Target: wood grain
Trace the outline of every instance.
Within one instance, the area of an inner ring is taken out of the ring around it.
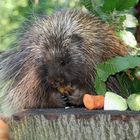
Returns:
[[[84,108],[74,108],[72,109],[47,109],[29,110],[21,112],[18,113],[13,115],[9,122],[10,129],[11,139],[16,140],[140,140],[140,112],[124,111],[114,111],[92,110],[87,110]]]

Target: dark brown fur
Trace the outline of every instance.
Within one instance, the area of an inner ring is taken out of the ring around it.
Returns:
[[[52,16],[48,17],[44,17],[35,21],[26,31],[23,35],[20,41],[20,47],[4,53],[0,56],[0,81],[1,99],[2,97],[1,106],[2,112],[6,114],[11,113],[18,111],[22,109],[35,108],[65,107],[68,102],[72,104],[77,106],[82,105],[82,99],[85,92],[93,92],[93,87],[91,82],[95,77],[95,68],[97,64],[103,62],[108,59],[118,55],[123,56],[128,54],[128,50],[126,46],[116,37],[114,32],[108,25],[104,23],[94,16],[92,16],[89,14],[78,11],[69,11],[65,12],[59,12]],[[68,85],[71,84],[75,88],[75,92],[71,95],[67,95],[67,102],[66,102],[58,92],[54,86],[59,86],[62,84]]]

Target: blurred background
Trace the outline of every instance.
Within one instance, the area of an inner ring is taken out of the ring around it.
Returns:
[[[35,14],[35,15],[46,14],[44,15],[49,15],[55,11],[58,10],[68,8],[81,8],[82,6],[81,4],[80,6],[79,0],[1,0],[0,3],[0,50],[4,50],[11,46],[15,39],[15,35],[16,29],[20,27],[20,26],[26,19]]]
[[[116,28],[116,31],[120,33],[123,29],[123,37],[121,33],[121,38],[126,38],[124,36],[125,35],[126,37],[126,29],[127,29],[132,32],[132,33],[137,39],[137,41],[140,40],[140,29],[138,26],[139,17],[140,13],[140,5],[138,1],[139,0],[120,0],[112,0],[60,0],[1,0],[0,3],[0,51],[5,50],[10,47],[15,46],[11,44],[17,39],[15,34],[17,29],[28,19],[29,19],[35,15],[35,16],[44,15],[49,15],[53,13],[55,11],[62,9],[74,8],[79,9],[86,9],[94,13],[98,16],[103,20]],[[124,25],[124,20],[126,24]],[[134,17],[134,16],[138,18],[134,18]],[[126,23],[130,23],[129,25]],[[133,43],[132,46],[134,47]],[[135,45],[136,47],[136,42]]]

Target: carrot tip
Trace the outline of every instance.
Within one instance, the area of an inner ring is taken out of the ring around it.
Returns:
[[[86,108],[91,110],[92,109],[100,109],[104,107],[104,96],[98,95],[93,95],[85,94],[83,98],[83,102]]]

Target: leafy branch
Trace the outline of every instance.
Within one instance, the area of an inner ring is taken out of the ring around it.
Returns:
[[[106,82],[110,75],[115,75],[121,72],[125,72],[129,69],[135,69],[133,70],[132,71],[132,78],[130,81],[130,77],[125,74],[117,75],[117,79],[120,84],[122,87],[123,88],[119,87],[125,92],[119,93],[124,95],[122,96],[127,96],[131,93],[129,92],[139,92],[140,90],[140,81],[136,75],[136,69],[133,68],[140,67],[140,57],[138,56],[130,56],[122,57],[118,56],[115,58],[111,59],[104,63],[98,65],[96,69],[97,71],[95,82],[95,89],[98,95],[99,94],[104,95],[107,89],[106,88]],[[123,90],[126,89],[125,91]]]

